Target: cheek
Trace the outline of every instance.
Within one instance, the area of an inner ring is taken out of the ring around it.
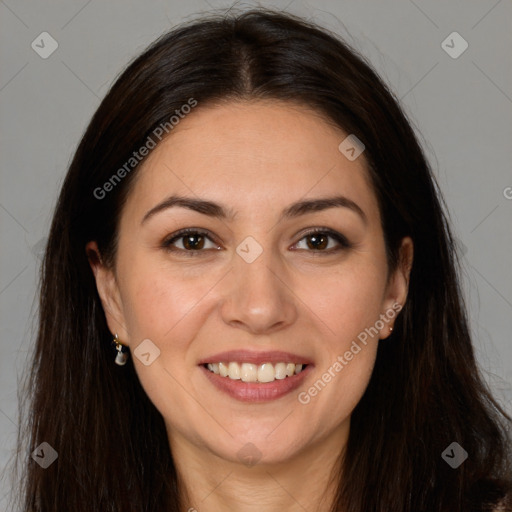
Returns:
[[[133,339],[152,337],[162,343],[170,331],[179,331],[179,325],[200,303],[202,298],[208,291],[211,285],[206,278],[195,280],[185,280],[181,275],[176,275],[168,270],[146,264],[146,265],[131,266],[138,269],[125,274],[129,278],[125,281],[122,291],[123,310],[128,330]]]
[[[306,303],[314,314],[325,323],[331,336],[336,349],[340,350],[363,330],[375,324],[381,312],[385,286],[385,269],[372,265],[368,265],[363,262],[356,262],[352,265],[348,265],[339,271],[327,272],[321,276],[316,276],[314,281],[308,283],[308,289],[313,291],[307,294]],[[303,293],[307,293],[305,287]]]
[[[149,339],[157,346],[160,352],[157,358],[150,365],[146,366],[134,356],[135,369],[142,386],[153,403],[164,416],[168,417],[172,415],[171,411],[177,410],[186,411],[192,406],[189,393],[183,391],[183,385],[190,392],[188,382],[190,375],[189,361],[193,355],[189,349],[205,317],[204,309],[207,302],[204,297],[212,287],[211,283],[203,279],[190,281],[161,269],[152,270],[147,267],[141,266],[142,271],[132,272],[123,290],[124,313],[130,338],[131,350],[135,350],[142,340]]]
[[[299,398],[299,402],[309,408],[315,417],[322,418],[322,411],[330,410],[332,414],[324,427],[331,426],[348,417],[363,395],[371,376],[375,361],[379,339],[375,332],[375,324],[380,318],[386,275],[384,266],[370,265],[360,259],[338,271],[316,280],[315,292],[309,295],[308,305],[320,320],[317,324],[321,329],[322,323],[329,328],[322,328],[323,335],[318,343],[321,347],[319,362],[316,369],[316,380],[303,390]]]
[[[352,344],[352,349],[343,353],[337,361],[339,365],[333,364],[329,371],[323,374],[308,390],[309,394],[317,392],[319,410],[329,410],[332,415],[331,421],[333,425],[341,422],[350,416],[362,397],[367,387],[373,371],[377,350],[377,343],[373,341],[370,345],[363,345],[359,343],[356,349]],[[348,353],[352,354],[350,361],[347,357]],[[327,383],[323,381],[330,379]]]

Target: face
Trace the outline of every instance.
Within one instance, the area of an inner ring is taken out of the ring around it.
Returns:
[[[286,103],[258,101],[200,108],[183,119],[143,163],[122,213],[115,267],[109,270],[100,263],[92,264],[110,329],[130,350],[141,385],[165,420],[172,449],[187,446],[234,462],[251,455],[263,463],[285,462],[326,442],[343,443],[348,434],[351,413],[366,389],[374,364],[378,342],[388,336],[400,305],[405,301],[412,248],[410,239],[404,239],[402,249],[406,264],[389,274],[378,207],[365,166],[364,153],[351,162],[337,148],[347,135],[307,109]],[[87,248],[97,250],[94,241]]]

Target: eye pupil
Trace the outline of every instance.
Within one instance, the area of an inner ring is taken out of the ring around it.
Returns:
[[[310,252],[324,252],[327,254],[340,250],[341,249],[327,250],[331,238],[337,241],[340,247],[349,247],[349,244],[341,238],[329,231],[316,231],[305,235],[301,240],[306,240],[306,244]],[[205,247],[206,240],[211,238],[205,233],[192,231],[188,232],[182,232],[181,236],[179,234],[169,241],[165,243],[165,248],[174,245],[175,241],[181,239],[183,247],[182,251],[187,251],[190,255],[195,254],[199,254]]]
[[[328,237],[324,235],[312,234],[307,237],[308,239],[308,247],[315,249],[324,249],[328,244]]]
[[[186,249],[194,250],[201,249],[204,245],[204,237],[201,235],[196,234],[193,234],[183,237],[183,244]],[[201,239],[198,242],[197,239]]]

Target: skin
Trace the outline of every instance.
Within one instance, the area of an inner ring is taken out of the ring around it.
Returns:
[[[195,108],[144,161],[121,215],[118,250],[113,270],[102,263],[95,241],[86,245],[110,330],[129,346],[141,385],[165,419],[170,445],[182,483],[183,509],[204,512],[223,510],[270,511],[327,510],[334,487],[325,488],[336,458],[347,442],[351,413],[365,391],[373,368],[379,339],[386,339],[395,320],[390,320],[306,406],[298,401],[297,394],[311,387],[364,330],[372,325],[396,303],[405,304],[413,251],[411,238],[404,238],[398,270],[388,275],[383,234],[376,198],[369,183],[364,154],[350,162],[337,148],[347,134],[301,105],[258,100]],[[213,387],[198,366],[199,360],[214,353],[239,348],[257,351],[284,350],[312,358],[315,367],[301,388],[277,400],[254,404],[237,401]],[[144,214],[173,193],[217,202],[236,213],[233,219],[218,219],[178,206],[159,212],[141,224]],[[350,208],[337,207],[278,222],[281,211],[296,201],[333,196],[336,192],[352,200],[364,211],[366,222]],[[193,257],[187,256],[183,238],[174,241],[175,253],[162,248],[162,242],[176,231],[188,227],[206,229],[213,235]],[[335,239],[328,238],[329,247],[317,249],[305,232],[314,227],[330,228],[344,235],[353,246],[343,249]],[[144,339],[149,339],[160,349],[160,356],[146,367],[132,352]],[[249,235],[261,245],[263,253],[250,264],[237,254],[236,247]],[[256,446],[262,458],[250,468],[241,462],[236,453],[249,442]]]

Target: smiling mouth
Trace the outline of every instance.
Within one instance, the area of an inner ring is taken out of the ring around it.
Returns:
[[[282,362],[274,363],[269,362],[261,364],[230,362],[221,362],[217,363],[206,363],[202,366],[214,374],[234,380],[239,380],[249,383],[268,383],[277,380],[283,380],[294,375],[301,373],[308,365]]]

